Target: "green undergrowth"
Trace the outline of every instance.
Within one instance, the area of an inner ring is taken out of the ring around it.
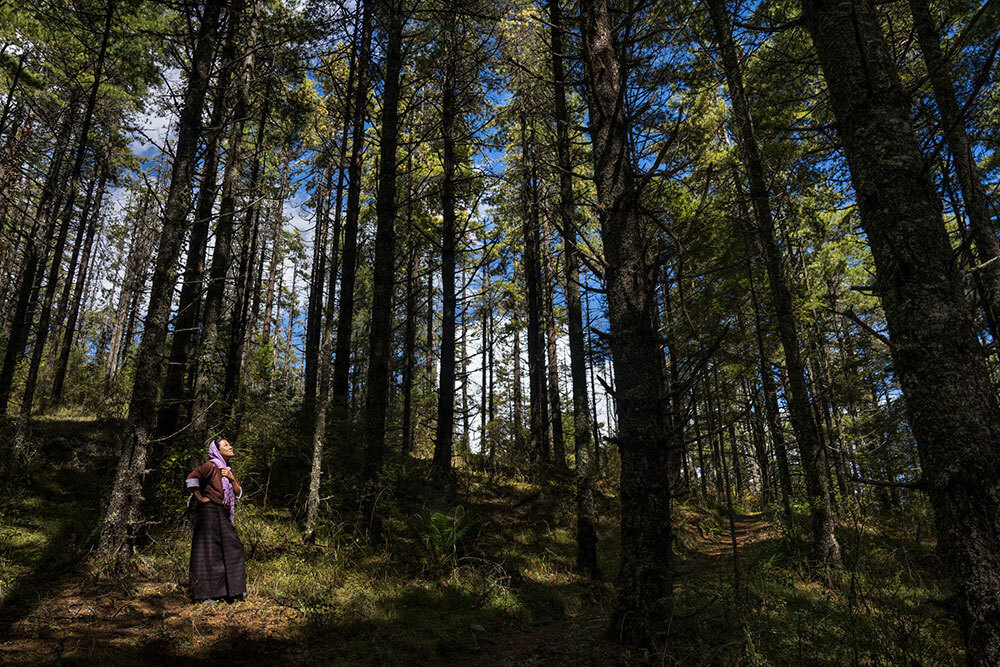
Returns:
[[[842,515],[850,515],[854,521],[843,520],[837,531],[844,563],[842,571],[817,567],[811,560],[807,536],[808,520],[804,508],[796,514],[794,531],[784,531],[775,513],[740,513],[737,517],[737,533],[745,529],[754,536],[739,545],[734,560],[727,512],[720,507],[701,504],[682,504],[675,515],[678,537],[675,602],[663,653],[655,659],[664,664],[704,665],[727,664],[764,665],[964,665],[964,657],[945,571],[924,528],[913,530],[913,517],[883,516],[862,521],[863,510],[842,508]]]
[[[118,581],[101,580],[86,565],[113,465],[94,423],[74,419],[39,426],[56,465],[36,466],[17,491],[4,493],[0,518],[0,624],[26,641],[21,653],[0,653],[0,661],[45,662],[52,631],[43,626],[46,605],[72,581],[97,587],[123,620],[135,606],[134,626],[113,629],[97,638],[61,629],[61,646],[76,647],[63,656],[82,664],[152,664],[190,659],[333,664],[448,664],[533,665],[620,664],[721,665],[961,664],[963,657],[945,577],[927,533],[927,516],[887,516],[842,508],[838,534],[846,568],[834,573],[810,565],[804,508],[797,508],[795,531],[784,531],[775,511],[754,512],[751,503],[737,511],[739,587],[735,582],[728,513],[713,500],[675,503],[675,588],[673,610],[656,649],[619,646],[609,625],[614,599],[612,582],[618,567],[618,506],[611,483],[598,484],[599,555],[604,581],[590,581],[575,573],[573,478],[556,476],[542,484],[461,469],[455,495],[440,494],[429,482],[427,461],[388,461],[393,490],[380,496],[383,542],[375,547],[364,537],[370,522],[347,502],[326,502],[314,544],[302,544],[300,523],[288,508],[241,502],[236,522],[247,556],[249,600],[227,609],[194,609],[185,597],[190,534],[178,508],[170,508],[150,526],[136,554],[134,571]]]

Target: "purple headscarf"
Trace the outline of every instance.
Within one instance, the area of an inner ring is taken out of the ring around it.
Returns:
[[[234,521],[235,509],[235,496],[231,481],[227,477],[222,477],[224,500],[229,509],[231,523]],[[218,439],[213,438],[209,446],[209,460],[217,466],[220,470],[229,466],[218,448]]]

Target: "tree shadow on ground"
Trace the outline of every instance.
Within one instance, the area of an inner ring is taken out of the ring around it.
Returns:
[[[428,665],[581,664],[610,664],[615,661],[592,621],[573,623],[560,601],[567,594],[558,587],[527,581],[507,591],[508,598],[489,596],[462,586],[439,582],[400,590],[395,595],[370,596],[361,592],[342,603],[295,614],[286,625],[268,626],[255,616],[256,602],[196,607],[185,619],[158,618],[142,620],[125,612],[110,623],[83,623],[71,629],[57,629],[38,637],[34,649],[6,655],[7,659],[35,664],[161,665],[195,661],[216,664],[271,664]],[[206,630],[203,641],[191,645],[181,638],[192,631]]]

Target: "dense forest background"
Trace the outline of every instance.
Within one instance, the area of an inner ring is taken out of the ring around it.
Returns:
[[[1000,246],[997,235],[1000,164],[1000,13],[993,2],[634,0],[314,0],[27,0],[0,4],[0,454],[0,661],[137,663],[200,658],[395,664],[1000,664]],[[247,547],[250,600],[205,612],[185,602],[188,533],[183,481],[216,435],[232,440],[244,490],[235,521]]]

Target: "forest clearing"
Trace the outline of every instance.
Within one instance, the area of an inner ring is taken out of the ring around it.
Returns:
[[[329,664],[1000,665],[1000,10],[994,2],[819,0],[22,0],[0,6],[0,662],[17,664],[310,663]]]

